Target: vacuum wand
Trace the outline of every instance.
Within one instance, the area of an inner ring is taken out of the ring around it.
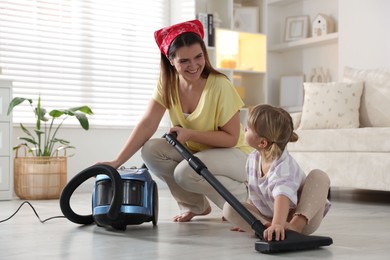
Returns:
[[[211,173],[207,168],[207,167],[199,158],[192,154],[171,134],[163,135],[167,141],[174,147],[178,150],[181,155],[186,159],[191,167],[200,175],[205,178],[212,187],[219,192],[220,195],[238,212],[239,212],[246,222],[249,223],[252,228],[255,232],[258,237],[262,239],[263,235],[264,227],[259,220],[254,217],[242,204],[239,200],[230,193]]]

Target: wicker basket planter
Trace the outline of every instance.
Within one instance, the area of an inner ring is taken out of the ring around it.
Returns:
[[[18,137],[23,142],[15,147],[16,153],[14,161],[14,188],[16,195],[23,199],[58,199],[67,181],[67,163],[66,150],[75,147],[70,145],[69,141],[57,137],[57,134],[64,122],[68,117],[75,117],[84,130],[89,130],[89,121],[86,115],[93,115],[92,110],[87,106],[79,106],[66,109],[53,109],[50,111],[42,107],[40,95],[38,96],[37,105],[34,107],[32,98],[14,97],[9,104],[7,115],[10,115],[14,108],[27,101],[32,109],[36,123],[33,130],[28,128],[22,123],[20,123],[20,128],[26,136]],[[24,157],[18,157],[18,149],[24,147]],[[65,152],[63,157],[58,156],[58,151]],[[26,156],[27,149],[31,157]]]
[[[61,193],[61,192],[67,181],[67,157],[63,156],[55,157],[16,157],[14,159],[14,189],[17,196],[21,199],[33,200],[46,199],[58,199]]]

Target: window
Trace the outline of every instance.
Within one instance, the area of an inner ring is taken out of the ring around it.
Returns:
[[[90,119],[91,126],[106,126],[110,127],[133,126],[138,122],[155,87],[159,72],[160,55],[154,40],[154,31],[169,24],[169,5],[167,0],[146,1],[142,0],[117,0],[113,1],[95,0],[0,0],[0,64],[2,77],[13,80],[13,96],[27,97],[36,100],[40,94],[42,106],[49,110],[53,108],[66,108],[82,105],[89,105],[95,114]],[[32,122],[30,107],[26,104],[17,108],[13,115],[14,122]],[[73,119],[69,119],[68,123],[72,124]]]

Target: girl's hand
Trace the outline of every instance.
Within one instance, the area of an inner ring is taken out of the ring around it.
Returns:
[[[276,240],[274,241],[284,240],[285,238],[285,229],[283,225],[277,224],[273,224],[267,228],[264,232],[263,234],[263,238],[267,241],[269,241]]]
[[[290,201],[289,198],[283,195],[279,195],[275,197],[274,212],[274,214],[271,225],[263,232],[263,236],[266,241],[270,241],[273,240],[277,241],[286,239],[285,238],[285,230],[286,222],[289,210]]]

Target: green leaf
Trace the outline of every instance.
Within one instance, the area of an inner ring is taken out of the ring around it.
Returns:
[[[44,122],[50,121],[49,120],[46,116],[46,109],[44,108],[38,107],[36,108],[35,109],[35,114],[37,115],[38,119]]]
[[[22,103],[26,100],[30,103],[31,106],[32,104],[32,99],[23,98],[19,97],[15,97],[10,103],[8,109],[7,115],[8,115],[13,111],[14,107],[15,107]]]
[[[66,110],[62,110],[54,109],[50,111],[49,114],[51,116],[55,118],[57,118],[65,114],[66,114],[65,111]]]
[[[68,145],[70,142],[64,139],[62,139],[54,138],[51,142],[53,143],[58,142],[62,144],[63,145]]]
[[[17,150],[24,146],[25,147],[26,147],[28,151],[31,151],[31,149],[27,143],[22,143],[18,145],[13,147],[13,150]]]
[[[23,140],[30,143],[34,145],[37,145],[38,144],[35,139],[24,137],[18,137],[19,140]]]
[[[83,129],[88,130],[89,128],[89,123],[88,119],[86,115],[82,113],[75,113],[75,115]]]
[[[25,127],[24,126],[21,122],[20,125],[20,126],[23,132],[29,136],[33,138],[34,138],[30,131]]]
[[[45,131],[40,130],[36,129],[34,130],[37,136],[39,136],[45,133]]]
[[[22,143],[18,145],[14,147],[13,146],[13,150],[17,150],[21,148],[19,147],[23,147],[23,146],[27,148],[27,152],[33,155],[34,156],[38,156],[38,154],[34,154],[35,149],[36,150],[35,148],[31,148],[27,143]]]
[[[82,106],[78,107],[75,107],[68,109],[74,112],[79,111],[88,115],[93,115],[93,113],[90,107],[88,106]]]

